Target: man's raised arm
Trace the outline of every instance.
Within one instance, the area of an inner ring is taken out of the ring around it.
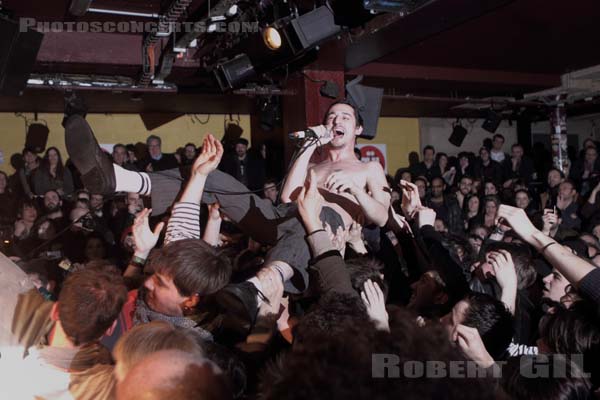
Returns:
[[[310,128],[320,137],[320,141],[308,140],[303,144],[303,148],[298,151],[302,152],[292,165],[289,172],[283,188],[282,187],[280,198],[283,203],[288,203],[293,201],[298,195],[306,180],[309,166],[310,160],[316,148],[320,145],[326,144],[330,139],[327,129],[323,125]]]

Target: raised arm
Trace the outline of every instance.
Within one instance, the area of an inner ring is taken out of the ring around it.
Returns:
[[[307,173],[312,155],[319,144],[324,145],[330,140],[330,135],[326,128],[323,125],[311,128],[320,138],[319,142],[315,141],[307,140],[299,151],[301,152],[299,156],[292,165],[288,174],[284,187],[282,188],[280,198],[283,203],[293,202],[304,184],[307,177]]]
[[[216,203],[208,205],[208,218],[207,222],[203,236],[203,240],[213,247],[217,247],[219,244],[219,236],[222,220],[219,209],[219,203]]]

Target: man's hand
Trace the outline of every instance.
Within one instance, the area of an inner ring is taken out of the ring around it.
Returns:
[[[523,209],[506,205],[500,205],[497,212],[496,220],[496,225],[499,223],[504,223],[509,225],[520,237],[526,241],[530,239],[532,235],[538,231],[531,222]]]
[[[494,274],[499,285],[504,290],[508,290],[514,288],[515,291],[517,287],[517,276],[513,260],[511,255],[507,250],[492,251],[488,255],[488,260],[494,271]]]
[[[542,218],[543,222],[543,227],[542,232],[546,235],[553,237],[556,235],[558,228],[559,224],[560,224],[558,216],[554,211],[550,210],[544,210],[544,214]]]
[[[347,237],[347,241],[350,246],[356,253],[361,254],[365,254],[368,252],[366,248],[363,240],[362,231],[362,225],[357,222],[353,222],[348,233]]]
[[[452,334],[452,339],[458,346],[465,355],[465,356],[474,361],[483,368],[487,368],[493,365],[495,361],[490,355],[484,345],[480,335],[476,328],[474,328],[458,324]]]
[[[220,205],[217,201],[216,203],[210,204],[206,207],[208,207],[208,218],[213,221],[218,222],[216,221],[221,221],[222,219],[220,212]]]
[[[422,206],[417,186],[415,184],[402,180],[401,179],[400,184],[402,191],[402,200],[401,207],[406,217],[410,219],[414,218],[414,213]]]
[[[436,213],[433,209],[421,206],[417,211],[418,213],[418,224],[419,228],[429,225],[433,226],[435,222],[436,217]]]
[[[135,219],[132,228],[133,235],[135,246],[135,256],[145,259],[147,258],[151,250],[155,247],[161,232],[164,226],[164,222],[160,222],[155,228],[153,233],[149,226],[149,215],[151,214],[151,210],[147,209],[143,209]]]
[[[361,293],[361,298],[367,309],[368,314],[378,330],[382,330],[389,331],[389,319],[385,304],[385,300],[384,295],[377,283],[372,282],[371,280],[367,280],[363,286],[363,290]]]
[[[332,133],[330,129],[323,125],[317,125],[319,126],[309,127],[309,129],[313,130],[317,135],[319,139],[319,144],[324,145],[328,143],[332,140]]]
[[[280,307],[282,299],[284,288],[280,273],[273,268],[263,268],[257,273],[257,277],[261,285],[262,293],[268,301],[264,300],[259,308],[259,316],[264,316],[273,314],[278,316],[280,312]]]
[[[320,215],[324,200],[317,188],[317,178],[315,172],[311,168],[310,173],[308,191],[305,184],[297,198],[298,210],[306,229],[308,233],[324,228],[320,220]]]
[[[330,225],[326,223],[325,225],[325,229],[328,234],[331,241],[335,249],[339,251],[344,258],[345,252],[346,244],[348,236],[348,232],[343,229],[342,226],[339,226],[334,234],[332,230]]]
[[[337,170],[331,174],[325,182],[325,186],[329,191],[334,192],[340,193],[347,192],[355,196],[359,191],[364,189],[359,187],[353,178],[352,174],[346,171],[342,170]]]
[[[197,158],[192,167],[192,176],[197,175],[206,176],[216,169],[223,155],[223,149],[222,144],[211,134],[209,134],[204,138],[202,152]]]

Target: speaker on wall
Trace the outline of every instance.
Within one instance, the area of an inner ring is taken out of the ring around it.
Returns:
[[[25,147],[32,150],[36,153],[40,153],[44,151],[46,147],[48,138],[49,130],[47,126],[40,123],[34,122],[30,124],[29,123],[26,135],[26,140]]]

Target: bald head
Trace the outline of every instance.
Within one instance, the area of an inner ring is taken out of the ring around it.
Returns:
[[[216,400],[231,399],[231,394],[227,382],[218,367],[208,360],[201,357],[192,355],[178,350],[163,350],[147,356],[131,369],[123,381],[117,387],[117,400],[152,400],[156,399],[183,400],[189,399],[208,400]]]

